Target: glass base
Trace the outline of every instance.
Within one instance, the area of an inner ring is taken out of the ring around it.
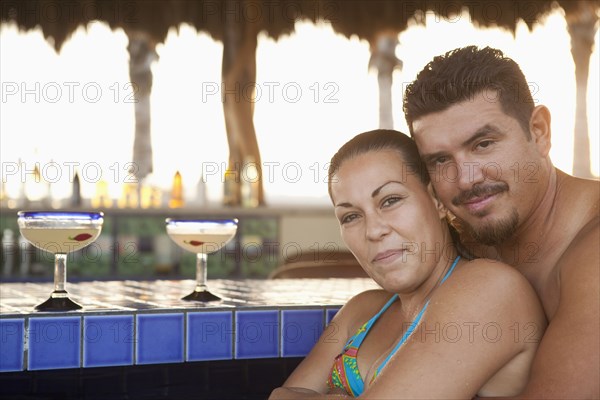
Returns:
[[[82,308],[82,306],[76,303],[67,297],[67,291],[55,291],[48,300],[36,306],[34,310],[41,311],[64,311],[77,310]]]
[[[221,298],[205,290],[206,291],[195,291],[188,295],[182,298],[182,300],[190,301],[194,301],[207,302],[220,300]]]

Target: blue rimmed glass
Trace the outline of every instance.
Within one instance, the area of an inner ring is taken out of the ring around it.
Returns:
[[[78,250],[94,242],[101,232],[103,221],[103,212],[82,212],[48,211],[31,212],[19,211],[17,220],[21,235],[30,243],[37,248],[54,254],[54,290],[49,299],[34,308],[39,311],[65,311],[83,308],[70,299],[65,288],[66,280],[67,254]]]
[[[219,250],[232,240],[237,232],[238,219],[210,220],[186,219],[180,219],[166,218],[166,230],[168,235],[177,245],[186,250],[197,254],[196,269],[196,286],[194,291],[188,295],[182,298],[183,300],[200,301],[205,302],[219,300],[221,298],[208,291],[206,283],[207,277],[207,254],[213,253]]]

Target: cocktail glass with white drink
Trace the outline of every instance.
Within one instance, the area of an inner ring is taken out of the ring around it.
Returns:
[[[237,231],[238,219],[212,220],[181,219],[168,218],[166,221],[166,230],[168,235],[177,245],[186,250],[197,254],[196,267],[196,286],[194,291],[181,299],[186,300],[205,302],[219,300],[219,297],[208,291],[206,283],[207,277],[207,254],[213,253],[219,250],[234,238]]]
[[[54,254],[54,290],[49,299],[34,308],[39,311],[66,311],[80,309],[80,305],[70,299],[65,288],[66,282],[67,254],[83,248],[94,242],[101,232],[103,221],[103,212],[83,212],[49,211],[31,212],[19,211],[17,220],[21,235],[30,243],[37,248]]]

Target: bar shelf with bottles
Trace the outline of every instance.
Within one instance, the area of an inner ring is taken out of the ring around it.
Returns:
[[[95,195],[91,198],[82,198],[80,177],[76,171],[71,182],[70,196],[57,202],[52,196],[52,185],[44,180],[37,163],[22,184],[18,195],[11,198],[3,186],[0,199],[1,275],[3,281],[46,280],[52,277],[52,255],[32,247],[21,237],[17,224],[17,211],[62,210],[99,210],[105,213],[104,223],[101,235],[92,245],[69,255],[69,280],[113,279],[194,278],[195,258],[193,254],[184,252],[168,238],[165,228],[165,218],[238,218],[239,224],[235,239],[209,259],[209,278],[265,278],[281,261],[281,219],[288,216],[331,213],[330,209],[303,207],[268,207],[258,205],[256,180],[239,178],[257,176],[255,163],[247,161],[243,175],[227,170],[223,178],[223,198],[217,205],[206,200],[206,189],[203,177],[191,191],[194,195],[192,201],[185,201],[182,175],[177,171],[173,177],[170,193],[150,184],[145,179],[140,183],[123,183],[119,199],[109,197],[107,182],[100,180],[95,183]],[[239,185],[238,190],[239,199],[234,198],[235,184]]]
[[[224,248],[209,258],[209,277],[214,278],[263,278],[279,264],[279,214],[285,210],[273,210],[234,208],[205,208],[199,209],[186,207],[178,209],[104,209],[104,224],[101,234],[94,244],[69,255],[69,281],[96,279],[153,279],[157,278],[178,279],[186,278],[193,279],[195,268],[195,255],[181,251],[168,237],[165,230],[165,217],[188,218],[228,218],[235,217],[239,219],[239,229],[235,239]],[[17,224],[17,210],[2,208],[0,212],[0,231],[2,235],[2,281],[45,280],[52,277],[52,255],[30,246],[20,235]]]
[[[216,278],[264,277],[278,262],[278,219],[275,213],[255,208],[212,206],[207,204],[203,185],[196,188],[196,201],[185,203],[181,176],[179,172],[174,175],[170,196],[148,185],[123,184],[120,199],[109,198],[106,182],[97,181],[95,197],[88,199],[82,199],[79,175],[73,177],[70,197],[58,203],[51,198],[51,185],[44,181],[36,165],[27,181],[23,181],[21,194],[9,199],[3,186],[0,208],[1,262],[2,281],[37,280],[48,280],[52,275],[52,256],[34,247],[21,237],[17,224],[17,210],[102,210],[105,215],[102,233],[93,245],[69,255],[69,280],[114,279],[193,278],[195,268],[195,259],[193,255],[182,251],[168,237],[165,230],[165,217],[190,218],[239,218],[239,228],[235,240],[209,259],[209,276]]]

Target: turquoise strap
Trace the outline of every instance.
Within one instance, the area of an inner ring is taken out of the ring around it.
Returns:
[[[429,299],[425,304],[422,309],[418,314],[402,337],[398,344],[394,348],[382,363],[377,369],[375,376],[377,376],[381,370],[404,343],[413,332],[416,328],[419,323],[421,318],[429,303]],[[454,261],[450,269],[441,280],[440,284],[444,283],[446,279],[450,276],[458,262],[461,256],[457,256]]]
[[[351,344],[358,348],[362,343],[370,330],[374,324],[380,317],[391,305],[398,297],[398,294],[394,294],[390,299],[375,316],[372,317],[365,325],[365,330],[351,337],[351,338],[346,344],[345,349]]]

